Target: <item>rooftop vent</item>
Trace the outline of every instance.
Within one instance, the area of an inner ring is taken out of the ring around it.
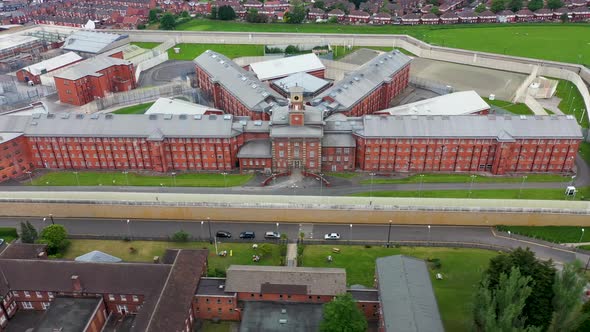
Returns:
[[[360,79],[357,75],[356,77],[354,77],[355,82],[356,81],[360,81]]]
[[[180,114],[179,117],[179,119],[184,120],[188,119],[187,118],[187,115],[185,114]]]
[[[171,114],[165,114],[164,117],[165,120],[171,120],[173,117],[173,115]]]
[[[224,288],[224,284],[220,284],[218,287],[219,289],[223,289]]]
[[[287,310],[285,309],[281,309],[281,314],[286,314],[287,312]]]
[[[106,114],[105,117],[105,119],[113,119],[113,114]]]
[[[254,126],[262,126],[262,122],[261,120],[258,120],[254,121]]]
[[[279,319],[279,323],[282,324],[286,324],[287,323],[287,319]]]
[[[155,114],[150,114],[149,116],[149,120],[155,120],[157,119],[157,115]]]
[[[223,114],[223,119],[226,120],[231,120],[232,118],[233,117],[229,114],[225,114],[224,116]]]
[[[198,115],[194,115],[194,119],[197,120],[201,120],[202,119],[202,115],[200,114],[196,114]]]
[[[84,114],[76,114],[76,119],[83,119],[84,118]]]
[[[526,120],[527,118],[527,116],[525,115],[520,115],[520,119],[522,120]]]
[[[252,84],[251,87],[254,89],[258,87],[256,84]]]
[[[209,115],[209,120],[216,120],[217,118],[217,116],[215,115]]]
[[[92,114],[90,118],[94,120],[98,119],[99,118],[99,114]]]

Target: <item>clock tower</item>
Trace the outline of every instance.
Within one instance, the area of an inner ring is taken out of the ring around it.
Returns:
[[[304,126],[304,113],[305,105],[303,99],[303,93],[304,89],[298,86],[290,87],[289,113],[289,125],[294,126]]]

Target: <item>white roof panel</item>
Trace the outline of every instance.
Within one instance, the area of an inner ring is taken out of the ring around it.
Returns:
[[[490,106],[474,91],[462,91],[423,100],[416,102],[398,106],[377,112],[394,115],[465,115],[472,114],[486,110],[489,110]]]
[[[43,70],[49,72],[81,60],[84,58],[73,52],[69,52],[62,55],[40,62],[24,68],[23,69],[29,72],[34,75],[41,75]]]
[[[182,100],[166,98],[159,98],[144,114],[185,114],[187,115],[204,114],[208,111],[212,111],[221,112],[220,110],[206,106],[189,102]]]
[[[325,67],[317,56],[312,53],[307,54],[282,58],[278,59],[255,63],[250,64],[251,69],[256,73],[257,77],[262,81],[283,77],[300,72],[307,72],[321,70],[325,69]]]

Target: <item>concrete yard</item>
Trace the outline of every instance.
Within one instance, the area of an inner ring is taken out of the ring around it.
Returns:
[[[495,94],[497,99],[510,101],[519,87],[524,81],[527,75],[516,73],[484,68],[433,60],[422,58],[414,58],[412,61],[410,75],[416,78],[447,84],[453,87],[455,91],[475,90],[481,96],[487,97],[491,94]]]

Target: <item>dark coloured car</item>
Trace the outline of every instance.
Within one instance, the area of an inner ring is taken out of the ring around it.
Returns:
[[[241,235],[239,237],[242,239],[254,239],[255,237],[255,233],[250,231],[246,231],[239,234]]]
[[[216,237],[221,238],[231,238],[231,233],[227,231],[217,231],[216,233]]]

